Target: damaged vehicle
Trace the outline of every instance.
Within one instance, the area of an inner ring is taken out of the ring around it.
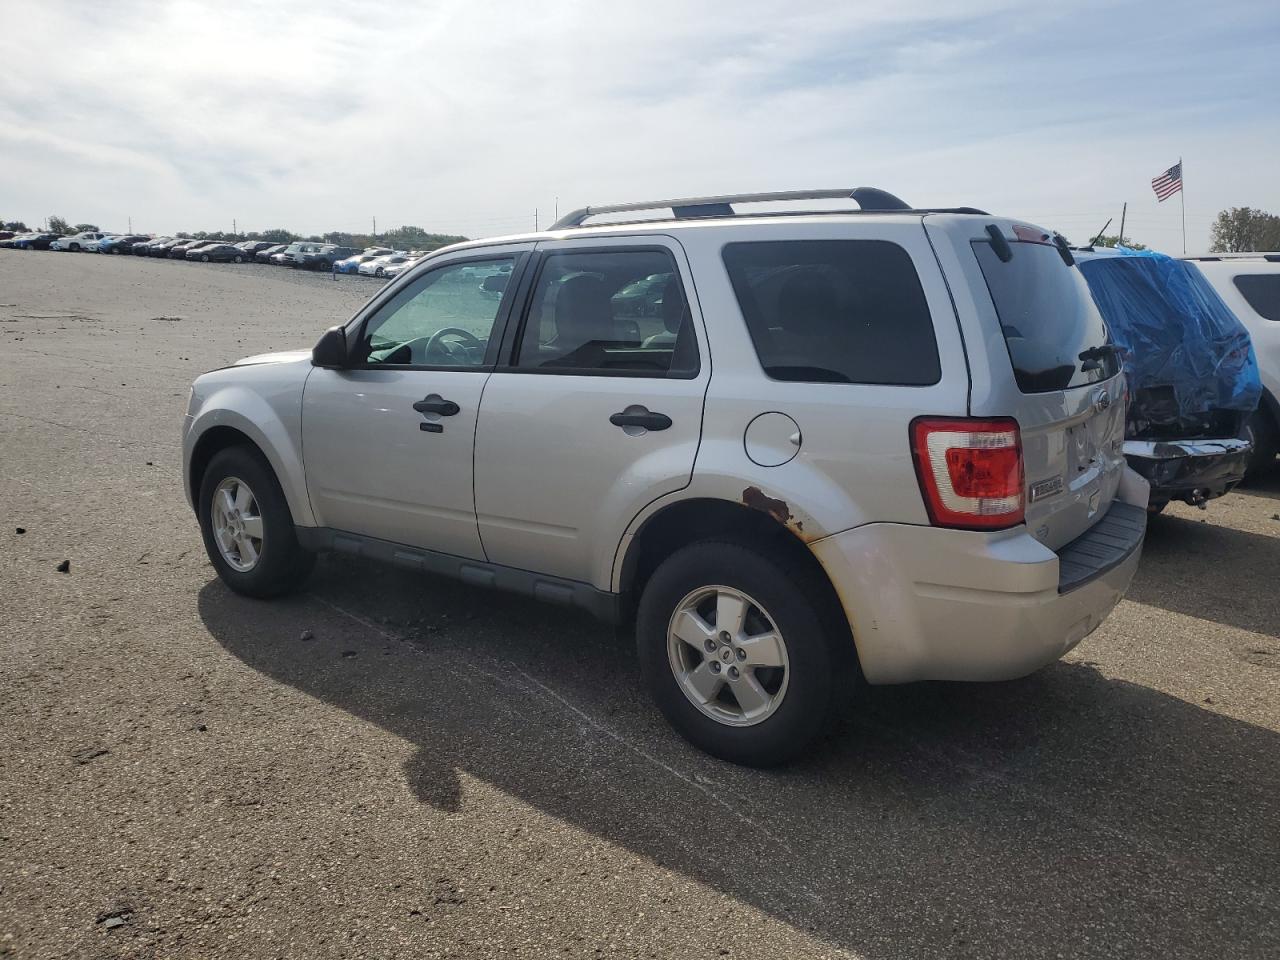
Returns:
[[[1261,398],[1259,372],[1249,333],[1194,265],[1157,252],[1113,247],[1073,251],[1093,297],[1125,356],[1128,399],[1124,452],[1130,466],[1147,480],[1151,488],[1149,511],[1158,513],[1174,500],[1204,508],[1208,500],[1223,496],[1241,482],[1249,465],[1253,445],[1242,435]]]
[[[622,204],[574,211],[542,233],[460,244],[431,253],[385,285],[353,318],[326,331],[312,350],[260,355],[196,379],[182,428],[184,484],[214,569],[231,590],[262,598],[298,588],[321,551],[391,564],[583,608],[609,621],[634,623],[640,672],[660,711],[685,738],[718,758],[759,766],[792,758],[824,728],[836,703],[870,684],[931,680],[989,681],[1021,677],[1057,660],[1100,626],[1132,582],[1146,531],[1148,485],[1125,465],[1122,359],[1061,236],[971,208],[915,209],[883,190],[860,188]],[[625,303],[637,283],[649,288],[653,311]],[[758,203],[787,201],[801,209],[760,214]],[[817,210],[801,201],[839,199],[846,210]]]

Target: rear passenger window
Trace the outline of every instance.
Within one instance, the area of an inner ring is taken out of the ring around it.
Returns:
[[[553,252],[543,259],[524,326],[517,362],[518,369],[563,373],[692,378],[699,370],[697,345],[688,304],[673,257],[665,249]]]
[[[760,361],[769,378],[787,381],[907,385],[930,385],[940,381],[940,364],[932,320],[917,273],[906,250],[892,242],[876,240],[734,242],[724,247],[723,259]]]
[[[1251,308],[1263,318],[1273,321],[1280,321],[1280,274],[1245,274],[1234,277],[1233,282]]]

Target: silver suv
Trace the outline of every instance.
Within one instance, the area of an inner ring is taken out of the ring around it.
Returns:
[[[382,289],[348,322],[327,331],[313,350],[252,357],[195,381],[183,430],[185,485],[214,567],[234,591],[265,598],[298,586],[319,550],[383,560],[634,621],[641,669],[660,709],[684,737],[720,758],[761,766],[792,757],[822,728],[835,699],[868,683],[1016,678],[1055,660],[1095,629],[1123,595],[1136,569],[1145,528],[1146,484],[1124,465],[1124,384],[1117,351],[1062,238],[1037,228],[970,209],[916,210],[884,191],[861,188],[583,208],[539,234],[458,244],[429,256]],[[853,198],[859,210],[780,213],[760,202]]]

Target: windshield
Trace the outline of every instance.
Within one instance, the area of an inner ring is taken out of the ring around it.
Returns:
[[[1011,242],[1012,258],[1002,263],[989,241],[972,241],[972,246],[982,271],[996,311],[1019,389],[1026,394],[1053,392],[1107,380],[1119,372],[1120,361],[1107,326],[1094,303],[1086,283],[1077,268],[1066,264],[1056,247],[1041,243]]]

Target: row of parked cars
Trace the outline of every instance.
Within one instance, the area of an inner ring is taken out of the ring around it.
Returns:
[[[362,250],[340,245],[306,241],[288,243],[248,240],[232,243],[226,241],[140,235],[116,235],[92,230],[69,236],[48,233],[0,234],[0,246],[8,248],[158,257],[206,262],[257,262],[320,271],[355,274],[380,278],[392,278],[425,255],[419,251],[399,251],[384,247],[372,247]]]
[[[265,598],[299,587],[320,550],[397,563],[634,622],[641,674],[662,713],[690,741],[722,759],[765,766],[795,755],[857,685],[932,680],[992,681],[1022,676],[1059,658],[1100,625],[1131,584],[1150,517],[1174,498],[1199,505],[1273,465],[1280,386],[1280,255],[1189,260],[1135,251],[1072,248],[1054,231],[971,208],[916,209],[880,189],[850,190],[860,211],[753,216],[736,205],[798,199],[795,193],[689,199],[580,209],[541,234],[449,247],[416,266],[305,352],[254,355],[195,380],[183,426],[184,484],[215,570],[234,591]],[[670,210],[662,219],[593,225],[594,216]],[[273,410],[294,412],[281,427]]]

